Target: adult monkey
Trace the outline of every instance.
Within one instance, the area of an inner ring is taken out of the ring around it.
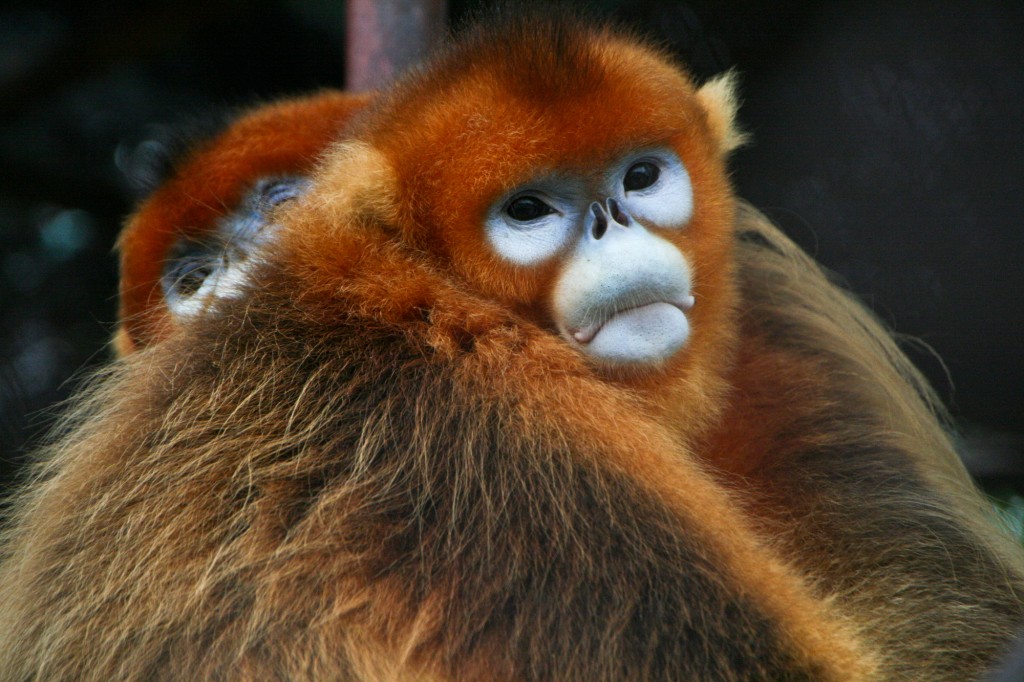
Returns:
[[[927,388],[877,324],[756,213],[734,203],[723,160],[737,140],[729,80],[697,87],[662,55],[628,36],[562,19],[503,18],[476,27],[376,102],[343,134],[314,139],[323,156],[307,182],[299,163],[231,175],[234,211],[172,244],[192,195],[172,189],[214,161],[202,154],[136,215],[124,239],[126,312],[118,346],[126,356],[81,404],[75,429],[53,448],[40,480],[22,497],[2,570],[0,657],[8,679],[256,678],[313,679],[952,679],[979,672],[1022,622],[1020,554],[994,530],[933,414]],[[270,129],[261,148],[288,150],[302,126]]]

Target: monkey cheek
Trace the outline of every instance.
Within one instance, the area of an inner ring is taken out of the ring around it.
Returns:
[[[690,326],[687,317],[679,307],[665,302],[657,302],[620,312],[607,321],[590,341],[581,347],[588,355],[604,363],[615,365],[647,365],[660,363],[670,358],[686,344],[690,334]]]

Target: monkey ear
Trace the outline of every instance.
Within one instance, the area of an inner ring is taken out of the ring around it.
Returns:
[[[707,114],[712,131],[718,142],[723,153],[728,153],[747,142],[749,136],[739,129],[736,122],[737,112],[739,106],[738,89],[738,74],[734,71],[729,71],[710,80],[698,89],[697,97]]]

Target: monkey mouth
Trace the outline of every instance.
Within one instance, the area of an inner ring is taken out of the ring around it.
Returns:
[[[657,326],[657,321],[669,316],[678,316],[679,312],[684,316],[693,308],[695,301],[693,295],[685,295],[672,300],[653,301],[619,308],[612,308],[607,314],[592,322],[566,330],[572,339],[582,345],[589,345],[605,327],[614,325],[643,330],[646,327]]]

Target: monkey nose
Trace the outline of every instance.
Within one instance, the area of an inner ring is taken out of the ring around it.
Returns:
[[[622,227],[628,227],[631,223],[631,219],[618,202],[612,198],[607,198],[604,205],[595,201],[589,206],[594,219],[591,229],[591,233],[594,239],[601,239],[605,234],[609,226],[609,222],[616,224]]]
[[[590,210],[594,218],[593,224],[591,228],[591,233],[595,239],[601,239],[607,230],[608,224],[608,215],[602,205],[595,201],[590,206]]]
[[[606,201],[608,215],[617,223],[625,227],[629,227],[631,220],[629,216],[616,199],[609,197]]]

